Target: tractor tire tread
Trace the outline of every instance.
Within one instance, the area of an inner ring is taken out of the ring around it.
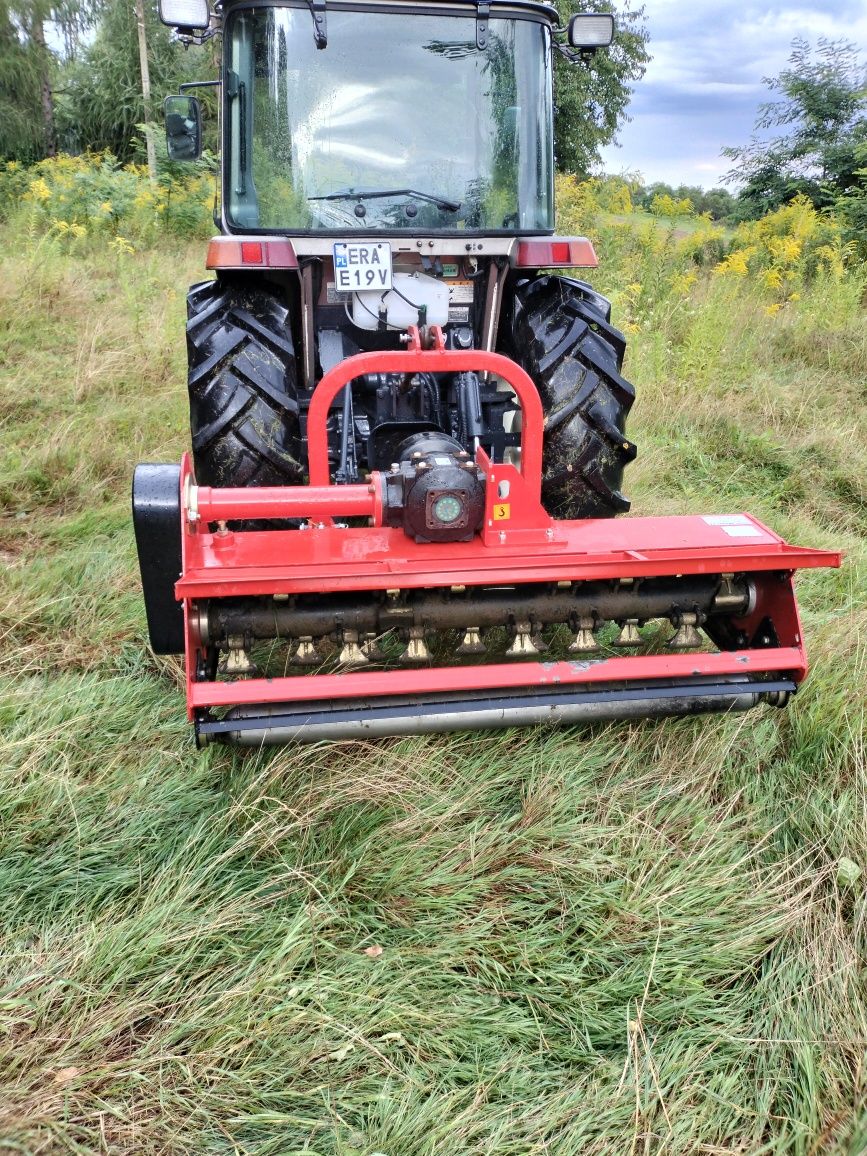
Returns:
[[[187,333],[191,430],[196,478],[202,484],[215,486],[288,485],[301,483],[303,475],[296,365],[286,305],[269,289],[239,280],[223,279],[196,284],[189,291]]]
[[[604,298],[584,282],[543,274],[534,280],[519,283],[515,288],[510,339],[511,352],[538,386],[545,416],[543,459],[542,502],[551,514],[568,518],[607,517],[629,510],[629,502],[622,492],[623,469],[636,455],[636,447],[625,435],[625,421],[634,399],[634,388],[620,373],[626,340],[610,323],[610,308]]]

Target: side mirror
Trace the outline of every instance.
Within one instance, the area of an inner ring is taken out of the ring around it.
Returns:
[[[171,95],[164,100],[164,113],[168,158],[173,161],[194,161],[201,156],[201,111],[199,101],[191,97]]]
[[[210,12],[208,0],[159,0],[159,17],[162,23],[185,32],[204,31],[208,29],[210,22]]]
[[[579,13],[571,17],[569,23],[567,37],[570,46],[584,52],[592,52],[599,48],[609,47],[613,41],[614,31],[614,19],[612,14],[601,14]]]

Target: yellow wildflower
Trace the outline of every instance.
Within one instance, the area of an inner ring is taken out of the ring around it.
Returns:
[[[44,178],[38,177],[30,183],[28,194],[33,198],[37,200],[44,201],[50,199],[51,195],[51,191]]]
[[[744,277],[748,275],[748,263],[750,259],[756,252],[756,246],[748,246],[747,248],[736,250],[731,253],[715,267],[714,272],[720,275],[732,274],[736,276]]]
[[[767,269],[763,275],[763,280],[766,287],[770,289],[777,289],[781,288],[783,281],[782,275],[778,269]]]
[[[688,295],[690,289],[697,280],[697,274],[693,271],[679,273],[675,276],[672,282],[672,291],[680,296],[684,296]]]
[[[118,253],[135,254],[135,247],[124,237],[117,235],[109,245]]]

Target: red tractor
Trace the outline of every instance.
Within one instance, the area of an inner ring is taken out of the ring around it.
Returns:
[[[134,477],[134,519],[152,649],[186,656],[188,708],[199,742],[268,742],[694,713],[785,703],[807,671],[791,576],[798,567],[838,565],[839,555],[790,546],[746,513],[627,519],[621,478],[637,450],[624,431],[635,391],[621,374],[625,342],[611,322],[609,302],[584,281],[552,271],[597,264],[589,240],[553,236],[552,59],[555,50],[577,59],[610,43],[614,25],[608,15],[578,15],[561,31],[554,8],[531,0],[223,2],[216,17],[205,0],[160,0],[163,19],[190,41],[222,33],[220,230],[206,261],[217,277],[189,290],[187,329],[192,456],[178,465],[140,465]],[[173,159],[196,159],[201,149],[200,105],[187,94],[166,100],[167,141]]]

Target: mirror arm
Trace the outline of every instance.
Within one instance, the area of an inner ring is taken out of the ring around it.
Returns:
[[[553,45],[555,51],[571,64],[586,63],[592,60],[598,50],[596,47],[585,48],[580,50],[572,49],[568,45],[555,42]]]
[[[174,29],[178,40],[187,50],[191,45],[202,46],[214,37],[222,33],[221,27],[212,27],[200,32],[191,29],[186,30],[179,28]]]
[[[182,93],[190,89],[210,87],[219,87],[222,82],[219,78],[214,80],[194,82],[187,82],[179,84],[179,92]]]

